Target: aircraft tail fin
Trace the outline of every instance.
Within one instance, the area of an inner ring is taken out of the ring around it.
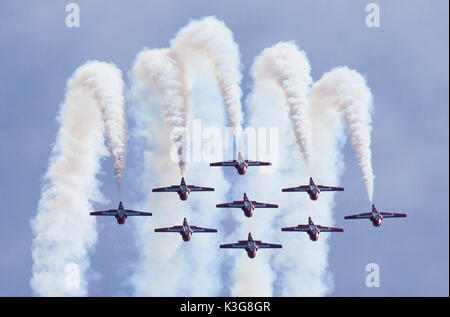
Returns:
[[[308,217],[308,221],[309,225],[313,225],[314,224],[311,218],[312,217]]]
[[[251,233],[249,233],[248,236],[248,241],[253,241],[253,239]]]
[[[241,152],[238,152],[238,161],[243,161],[243,157]]]
[[[183,221],[183,226],[188,226],[188,223],[186,217],[185,217]]]

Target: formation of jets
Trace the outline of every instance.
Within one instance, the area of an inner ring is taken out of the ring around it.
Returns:
[[[258,249],[271,248],[282,248],[281,244],[266,243],[259,240],[254,240],[249,232],[247,240],[240,240],[236,243],[224,244],[220,245],[220,248],[238,249],[245,249],[249,258],[254,258]],[[320,232],[344,232],[342,228],[329,227],[315,224],[310,216],[307,224],[300,224],[294,227],[290,227],[280,228],[284,232],[306,232],[311,240],[317,242]],[[250,200],[245,192],[242,200],[227,203],[217,204],[216,208],[240,208],[246,217],[252,217],[255,208],[278,208],[278,204],[264,203]],[[283,188],[281,192],[306,192],[311,200],[316,201],[319,197],[320,192],[333,191],[344,191],[344,187],[337,187],[321,185],[316,185],[312,177],[310,177],[309,185],[301,185],[297,187]],[[217,229],[199,227],[189,225],[185,217],[182,225],[155,229],[155,232],[166,232],[179,233],[185,242],[190,241],[191,237],[194,232],[207,233],[216,233]],[[174,192],[178,194],[181,200],[187,200],[191,192],[200,191],[214,191],[214,188],[191,185],[186,184],[183,176],[179,185],[174,185],[166,187],[154,188],[151,192]],[[381,223],[384,218],[388,218],[407,217],[407,214],[386,212],[379,212],[373,203],[371,212],[362,213],[353,215],[345,216],[344,219],[369,219],[375,227],[380,227]],[[114,216],[119,224],[123,225],[128,216],[153,216],[150,212],[137,211],[124,209],[121,201],[117,209],[90,212],[90,215],[97,216]],[[230,166],[235,167],[239,175],[245,175],[248,166],[271,166],[270,162],[251,161],[243,159],[241,153],[238,153],[238,159],[224,162],[211,163],[210,166]]]

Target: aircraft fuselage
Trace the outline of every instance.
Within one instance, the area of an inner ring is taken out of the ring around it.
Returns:
[[[240,208],[243,210],[245,216],[248,217],[252,217],[254,209],[254,206],[248,201],[244,201],[244,207]]]
[[[242,162],[235,166],[235,167],[239,175],[244,175],[246,173],[247,167],[248,166],[247,163],[243,162]]]
[[[370,219],[372,222],[373,226],[378,227],[382,226],[381,225],[382,220],[383,218],[381,214],[380,216],[380,214],[376,212],[372,212],[372,215]]]
[[[309,230],[307,232],[309,236],[310,240],[315,241],[317,241],[319,236],[320,231],[319,230],[311,221],[309,225]]]
[[[320,190],[319,189],[315,184],[311,184],[309,189],[308,192],[309,196],[311,200],[316,201],[319,197]]]
[[[116,213],[115,217],[119,225],[123,225],[124,224],[127,217],[127,216],[121,205],[120,205],[118,209],[117,214]]]
[[[178,192],[179,196],[181,200],[186,201],[188,199],[190,192],[190,190],[185,186],[181,186],[180,190]]]
[[[245,249],[249,258],[255,258],[256,254],[258,248],[257,247],[253,242],[249,242],[247,248]]]
[[[190,226],[183,226],[183,231],[180,232],[180,233],[182,237],[183,241],[187,242],[190,241],[192,234],[192,230],[188,227]]]

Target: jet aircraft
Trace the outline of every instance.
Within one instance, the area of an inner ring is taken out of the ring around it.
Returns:
[[[282,248],[282,245],[278,244],[275,244],[265,243],[258,240],[253,240],[251,233],[248,234],[248,239],[246,240],[239,240],[237,243],[225,244],[220,245],[220,248],[242,249],[245,249],[249,258],[254,258],[258,249],[269,248]]]
[[[278,208],[278,205],[274,204],[262,203],[254,201],[250,201],[246,193],[244,193],[243,201],[234,201],[230,203],[217,204],[216,207],[219,208],[241,208],[243,211],[245,216],[247,217],[251,217],[255,208]]]
[[[92,216],[114,216],[116,219],[119,225],[124,225],[125,221],[128,216],[152,216],[152,213],[139,211],[129,210],[124,209],[123,206],[122,201],[120,201],[118,208],[104,211],[98,211],[90,212],[91,217]]]
[[[217,230],[215,229],[204,228],[195,226],[190,226],[187,221],[185,217],[182,226],[176,226],[165,228],[159,228],[155,229],[155,232],[171,232],[180,233],[182,237],[182,239],[186,242],[190,241],[193,232],[199,232],[208,233],[217,232]]]
[[[335,187],[320,185],[316,185],[314,182],[312,177],[310,177],[310,184],[308,185],[301,185],[297,187],[287,188],[282,189],[282,192],[307,192],[311,200],[317,200],[319,197],[320,192],[325,191],[344,191],[344,188],[340,187]]]
[[[238,159],[236,160],[225,161],[223,162],[210,163],[210,166],[230,166],[235,167],[239,175],[243,175],[246,173],[247,167],[252,166],[269,166],[273,165],[269,162],[254,161],[246,160],[243,159],[241,152],[239,152],[238,155]]]
[[[392,218],[403,217],[407,217],[407,214],[397,213],[382,212],[378,212],[378,211],[373,203],[372,206],[372,212],[370,213],[365,213],[347,216],[344,217],[344,219],[369,219],[375,227],[380,227],[381,223],[384,218]]]
[[[310,216],[308,219],[308,225],[298,225],[295,227],[290,227],[282,228],[281,231],[301,232],[305,232],[308,233],[309,237],[312,241],[317,241],[320,232],[341,232],[345,231],[341,228],[339,228],[327,227],[319,225],[315,225],[311,218]]]
[[[191,192],[202,191],[214,191],[214,188],[196,186],[192,185],[186,185],[184,177],[182,177],[180,185],[175,185],[167,187],[157,188],[152,189],[152,192],[175,192],[179,194],[180,199],[184,201],[188,199],[188,197]]]

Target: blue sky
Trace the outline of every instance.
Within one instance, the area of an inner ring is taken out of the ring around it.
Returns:
[[[31,296],[29,284],[32,263],[30,249],[32,237],[29,222],[36,212],[42,180],[58,127],[55,118],[59,105],[63,101],[66,82],[76,68],[90,58],[114,63],[124,71],[125,81],[137,53],[145,47],[166,47],[175,33],[191,19],[212,15],[225,22],[233,32],[242,56],[244,81],[242,87],[245,94],[249,92],[252,84],[248,71],[254,59],[263,49],[280,41],[293,40],[308,54],[314,80],[337,65],[347,65],[365,75],[374,96],[375,110],[372,138],[373,164],[376,178],[374,200],[380,210],[393,210],[408,213],[408,219],[385,221],[381,228],[374,228],[367,222],[344,223],[343,216],[369,208],[364,188],[354,154],[348,143],[345,148],[346,169],[341,182],[346,187],[345,195],[336,195],[335,222],[346,227],[346,234],[331,237],[330,267],[335,279],[335,289],[331,296],[449,296],[449,218],[449,160],[448,1],[373,1],[380,5],[380,28],[367,28],[365,24],[365,5],[370,1],[283,1],[281,5],[273,1],[188,1],[128,1],[126,6],[108,1],[77,1],[81,9],[81,27],[69,29],[65,25],[65,5],[71,1],[52,1],[28,2],[9,0],[0,3],[0,70],[0,140],[2,145],[0,171],[0,196],[3,208],[3,218],[0,224],[0,238],[4,241],[0,267],[0,296]],[[133,262],[137,257],[131,223],[124,229],[102,221],[99,225],[99,242],[91,257],[93,269],[89,293],[93,295],[124,295],[132,293],[126,278],[131,273],[126,262]],[[123,201],[142,200],[142,189],[136,188],[133,178],[139,174],[139,164],[130,160],[124,181]],[[115,207],[118,196],[112,176],[112,165],[110,159],[103,162],[102,191]],[[380,264],[381,288],[365,287],[365,265],[372,262]]]

